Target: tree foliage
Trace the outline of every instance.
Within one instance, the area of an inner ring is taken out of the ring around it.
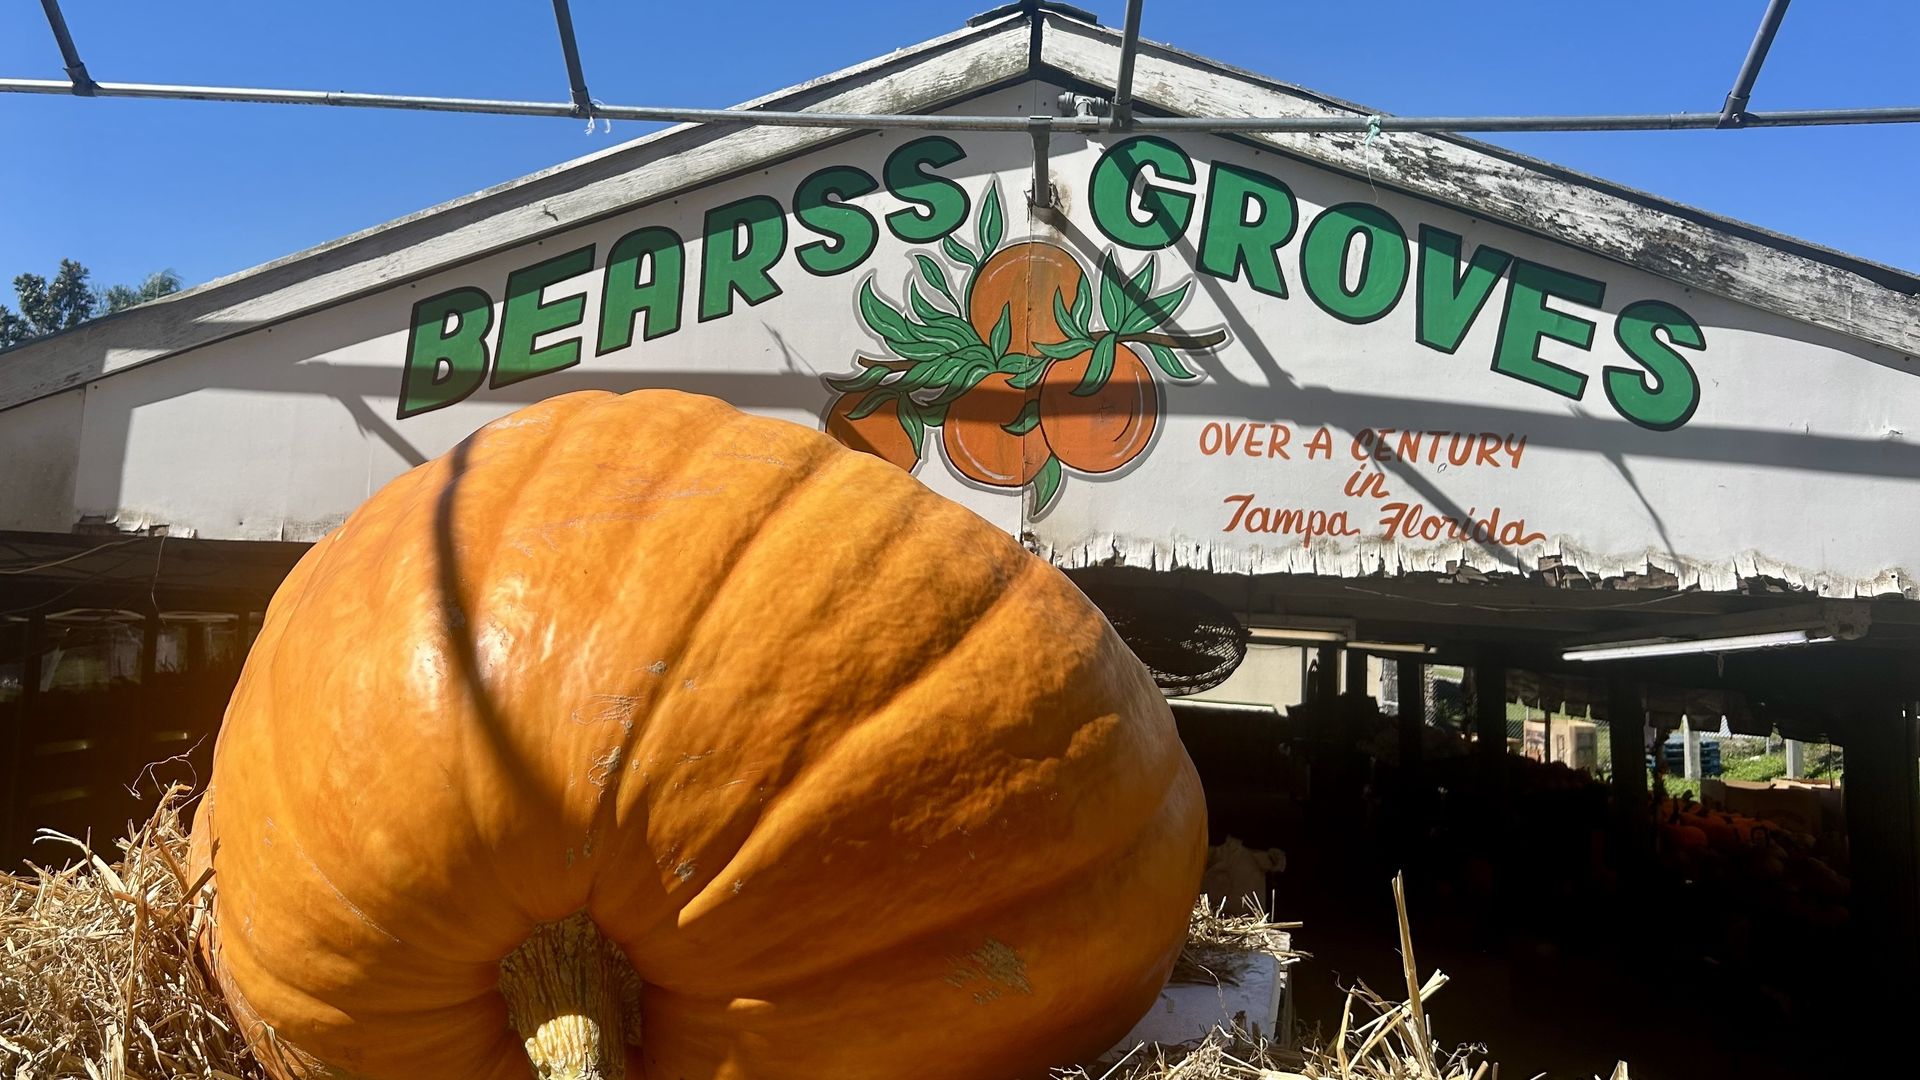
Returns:
[[[97,314],[112,314],[126,309],[179,291],[184,283],[179,275],[171,269],[164,269],[151,274],[137,286],[115,285],[108,288],[100,296]]]
[[[137,286],[114,285],[99,293],[89,283],[90,272],[75,260],[63,259],[51,283],[39,274],[23,273],[14,278],[13,285],[18,304],[18,313],[0,303],[0,349],[72,328],[99,315],[109,314],[177,292],[183,284],[178,274],[169,269],[153,273]]]

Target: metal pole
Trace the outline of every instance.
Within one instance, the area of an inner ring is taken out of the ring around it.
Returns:
[[[553,0],[553,6],[568,75],[573,111],[575,118],[590,118],[593,114],[593,104],[586,85],[583,69],[579,55],[568,0]]]
[[[62,55],[66,72],[70,80],[68,89],[73,95],[92,96],[96,85],[79,57],[74,43],[57,0],[42,0],[42,7]]]
[[[1395,117],[1391,116],[1269,117],[1136,117],[1130,122],[1133,130],[1173,132],[1365,133],[1376,119],[1382,131],[1454,133],[1525,131],[1609,131],[1708,129],[1719,127],[1719,113],[1577,116]],[[510,115],[574,117],[572,103],[456,98],[254,88],[128,83],[92,83],[94,97],[335,106]],[[851,114],[816,112],[594,105],[593,116],[630,121],[747,126],[1028,132],[1031,120],[1022,116],[897,114]],[[1899,123],[1920,123],[1920,105],[1849,109],[1794,110],[1744,114],[1740,128]],[[0,93],[71,94],[72,85],[58,80],[0,79]],[[1093,116],[1054,117],[1055,130],[1097,132],[1107,129],[1109,120]]]
[[[1132,127],[1132,86],[1140,36],[1140,26],[1144,0],[1129,0],[1125,15],[1123,34],[1112,114],[1112,130],[1123,131]]]
[[[1759,28],[1739,71],[1733,88],[1725,100],[1718,127],[1740,126],[1758,76],[1791,0],[1769,0]]]

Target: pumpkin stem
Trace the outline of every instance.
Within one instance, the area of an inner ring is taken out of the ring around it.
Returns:
[[[626,1074],[626,1046],[640,1044],[640,980],[618,947],[606,938],[584,911],[565,919],[536,926],[528,939],[500,962],[500,987],[512,1026],[522,1037],[539,1080],[622,1080]]]

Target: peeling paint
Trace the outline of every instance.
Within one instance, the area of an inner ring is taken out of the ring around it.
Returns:
[[[1464,566],[1492,576],[1525,576],[1549,570],[1577,573],[1592,583],[1607,583],[1658,575],[1671,576],[1673,588],[1728,592],[1759,582],[1777,582],[1827,598],[1846,599],[1894,596],[1920,600],[1920,578],[1898,566],[1863,579],[1805,568],[1749,550],[1724,563],[1694,560],[1651,549],[1632,555],[1606,555],[1585,551],[1569,539],[1559,538],[1497,556],[1477,545],[1460,543],[1417,547],[1369,539],[1344,547],[1328,540],[1310,546],[1252,547],[1182,539],[1168,540],[1101,534],[1076,544],[1055,545],[1028,534],[1029,548],[1061,569],[1112,566],[1167,571],[1187,570],[1234,574],[1304,574],[1347,578],[1454,573]]]

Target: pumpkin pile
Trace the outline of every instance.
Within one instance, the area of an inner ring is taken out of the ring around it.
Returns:
[[[1818,838],[1782,827],[1773,821],[1709,808],[1689,798],[1666,799],[1658,805],[1662,862],[1693,882],[1738,892],[1742,907],[1766,921],[1809,929],[1838,930],[1849,921],[1850,878],[1820,851]],[[1737,959],[1746,959],[1748,942],[1740,939]]]
[[[1162,696],[1099,612],[1061,575],[986,522],[887,464],[798,425],[749,416],[710,398],[646,391],[563,395],[494,422],[449,453],[394,480],[303,558],[277,593],[224,720],[208,794],[194,826],[191,872],[215,871],[206,957],[242,1026],[275,1077],[503,1078],[537,1076],[834,1080],[905,1075],[981,1080],[1029,1077],[1106,1050],[1154,1001],[1181,949],[1206,850],[1202,794]]]

